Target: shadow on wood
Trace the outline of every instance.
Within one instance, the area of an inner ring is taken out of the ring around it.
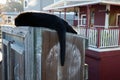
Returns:
[[[2,62],[0,62],[0,80],[2,80]]]

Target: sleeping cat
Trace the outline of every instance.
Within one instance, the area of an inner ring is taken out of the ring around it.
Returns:
[[[72,33],[77,34],[75,30],[64,20],[63,19],[58,17],[55,15],[46,13],[36,12],[26,12],[19,14],[15,19],[15,24],[17,27],[24,26],[37,27],[41,27],[48,28],[54,30],[58,31],[57,32],[60,44],[60,60],[61,66],[64,66],[65,58],[65,54],[66,50],[65,46],[66,40],[66,32],[68,32]]]

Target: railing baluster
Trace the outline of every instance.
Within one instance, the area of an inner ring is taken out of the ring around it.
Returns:
[[[80,27],[80,33],[79,31],[80,34],[78,35],[83,36],[88,38],[89,46],[89,47],[100,48],[104,48],[115,47],[119,47],[120,45],[120,29],[108,29],[94,28],[86,28]]]
[[[118,37],[119,35],[118,40],[119,38],[118,45],[119,47],[120,45],[120,29],[117,31],[119,32]]]

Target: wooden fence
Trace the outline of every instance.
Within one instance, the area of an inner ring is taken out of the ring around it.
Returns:
[[[85,64],[85,59],[86,39],[78,36],[79,35],[75,35],[68,33],[66,35],[66,51],[65,64],[62,68],[60,65],[59,56],[59,45],[58,38],[56,32],[48,29],[41,28],[37,28],[29,27],[31,28],[25,27],[13,28],[7,27],[3,27],[2,30],[2,37],[3,43],[2,41],[3,47],[3,80],[86,80],[88,79],[86,75],[87,71],[84,64]]]

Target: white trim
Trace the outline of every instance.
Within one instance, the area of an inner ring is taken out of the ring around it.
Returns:
[[[100,52],[113,51],[120,50],[120,47],[116,48],[107,48],[103,49],[97,48],[92,48],[90,47],[87,49],[95,51]]]
[[[99,1],[88,1],[88,2],[87,1],[81,1],[81,2],[78,2],[78,4],[67,5],[65,6],[65,5],[63,6],[62,4],[64,4],[64,0],[61,0],[53,4],[49,5],[43,8],[43,10],[51,10],[54,9],[54,10],[57,10],[57,9],[69,8],[69,7],[75,7],[75,6],[83,6],[83,5],[88,5],[88,4],[96,4],[96,3],[99,3]],[[66,2],[70,2],[70,1],[66,1]],[[72,2],[72,1],[71,2]],[[62,5],[62,6],[61,5]]]
[[[105,0],[107,1],[102,1],[100,0],[100,3],[107,4],[118,5],[120,6],[120,0],[119,2],[113,1],[109,1]]]
[[[118,13],[116,17],[116,26],[118,26],[118,16],[120,16],[120,13]]]
[[[108,4],[119,5],[120,7],[120,2],[111,1],[99,0],[94,0],[96,1],[90,0],[66,0],[66,4],[72,2],[70,3],[77,1],[75,2],[79,2],[77,4],[65,5],[64,4],[64,0],[59,0],[61,1],[58,1],[55,3],[47,6],[42,9],[45,10],[50,10],[54,9],[54,10],[66,8],[78,6],[90,5],[95,4],[99,4],[97,3],[104,4]]]

